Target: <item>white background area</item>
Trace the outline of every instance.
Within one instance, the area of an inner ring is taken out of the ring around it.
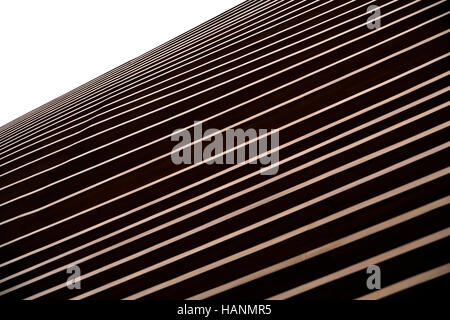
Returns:
[[[125,0],[120,1],[110,0],[5,0],[0,2],[0,124],[1,126],[84,83],[138,56],[242,2],[242,0]]]

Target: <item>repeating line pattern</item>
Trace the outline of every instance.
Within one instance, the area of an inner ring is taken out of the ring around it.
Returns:
[[[0,297],[22,299],[324,299],[375,299],[416,297],[420,288],[430,297],[439,295],[433,289],[449,279],[450,194],[449,30],[447,0],[260,0],[249,0],[0,128]],[[368,268],[375,265],[380,270],[381,288],[370,288]],[[240,129],[248,135],[229,142],[221,139],[233,129]],[[179,146],[173,136],[182,133],[194,138]],[[189,152],[190,162],[176,163],[174,156]],[[221,147],[206,156],[205,145]],[[238,161],[240,152],[248,157]],[[197,134],[200,124],[205,133]],[[251,137],[251,130],[262,132]]]

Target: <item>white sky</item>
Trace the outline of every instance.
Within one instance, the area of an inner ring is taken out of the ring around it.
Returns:
[[[131,0],[38,0],[0,0],[0,126],[1,126],[113,68],[138,56],[242,2],[242,0],[161,0],[157,1]]]

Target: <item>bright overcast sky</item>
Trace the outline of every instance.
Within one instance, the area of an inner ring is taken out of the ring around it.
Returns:
[[[116,1],[112,0],[6,0],[0,2],[0,79],[1,91],[0,126],[88,81],[121,64],[136,57],[236,5],[243,0],[163,0],[159,1],[129,0]]]

